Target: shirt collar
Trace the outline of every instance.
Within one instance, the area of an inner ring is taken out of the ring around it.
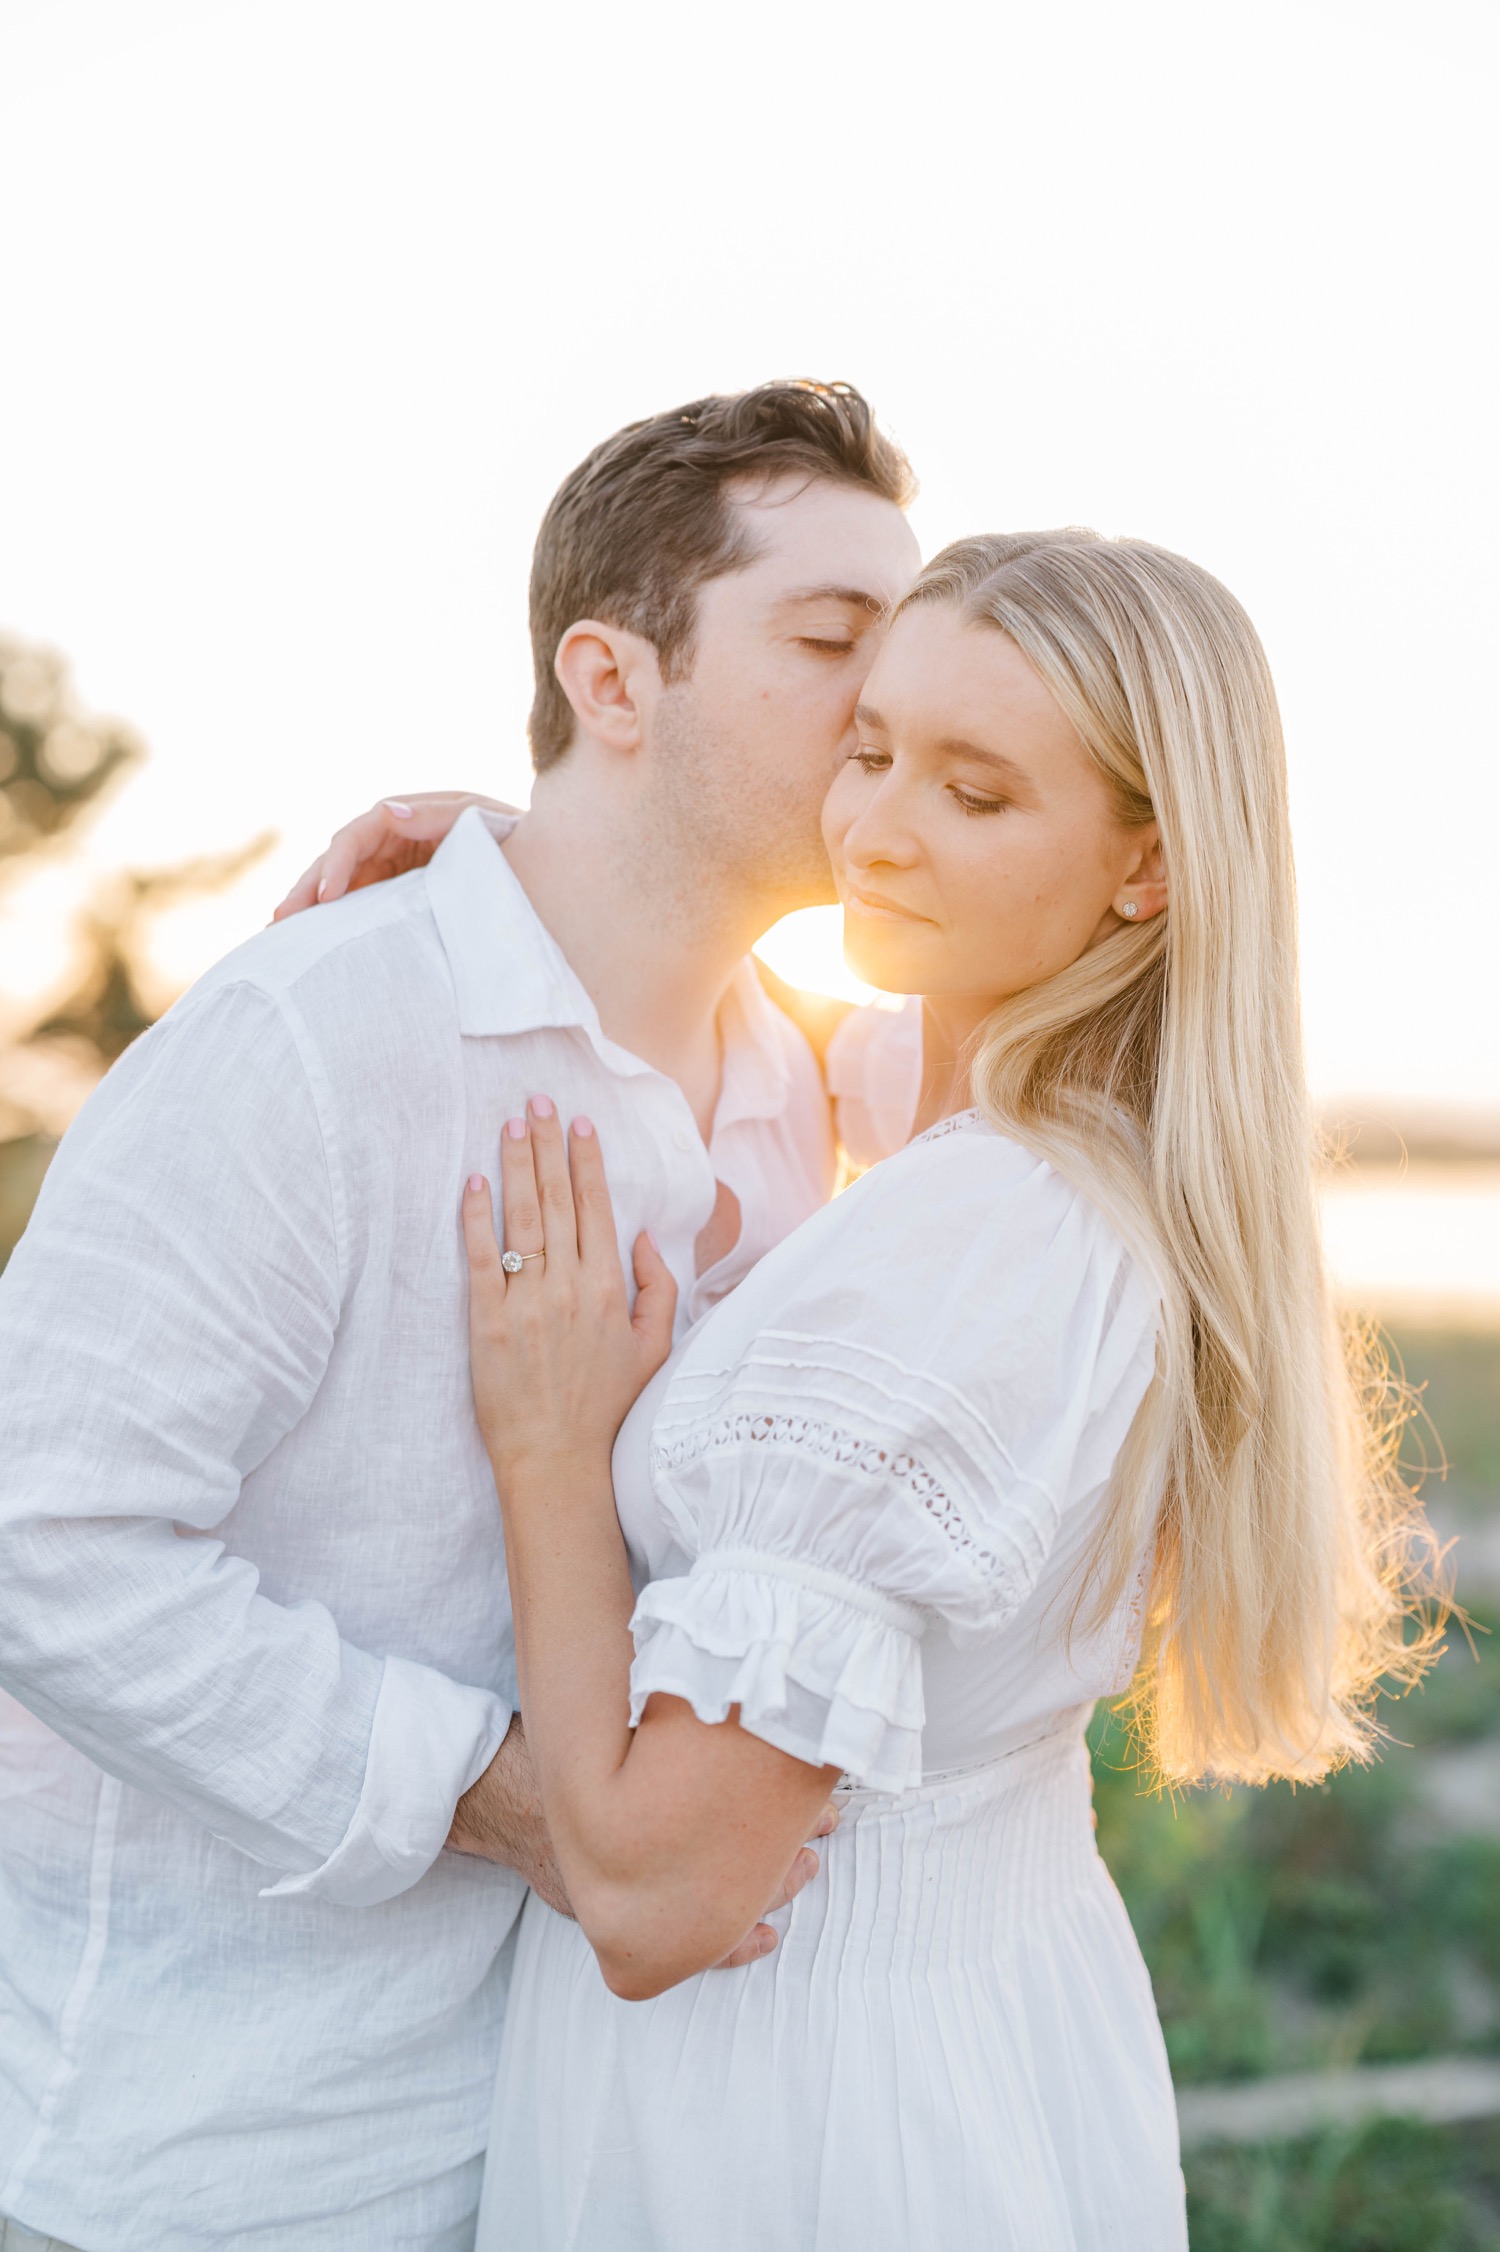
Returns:
[[[715,1135],[744,1120],[778,1117],[786,1108],[792,1086],[789,1041],[797,1036],[788,1021],[766,993],[749,958],[739,965],[719,1007],[719,1024],[722,1043],[722,1072],[720,1096],[714,1119]]]
[[[578,1027],[610,1069],[627,1077],[653,1068],[605,1036],[589,995],[540,918],[499,846],[520,816],[498,817],[470,808],[458,820],[426,869],[428,899],[453,976],[461,1033],[473,1037],[518,1034],[545,1028]],[[719,1020],[723,1045],[723,1075],[714,1133],[745,1119],[778,1116],[786,1108],[791,1082],[787,1021],[766,994],[748,958],[737,969],[720,1007]]]
[[[434,855],[426,871],[428,898],[453,977],[461,1034],[471,1037],[513,1035],[541,1029],[580,1028],[608,1066],[625,1076],[651,1068],[604,1036],[594,1004],[536,911],[499,846],[519,816],[485,818],[476,807],[464,813]]]

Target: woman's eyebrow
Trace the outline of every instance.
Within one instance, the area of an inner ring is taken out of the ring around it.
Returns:
[[[961,737],[946,737],[939,740],[936,747],[942,753],[980,764],[1020,782],[1028,781],[1026,773],[1017,763],[1005,755],[983,747]]]
[[[1021,784],[1026,784],[1030,781],[1024,769],[1006,755],[983,747],[965,738],[948,736],[938,739],[934,746],[939,753],[980,764]],[[862,702],[855,710],[856,723],[878,732],[889,733],[888,724],[873,706]]]

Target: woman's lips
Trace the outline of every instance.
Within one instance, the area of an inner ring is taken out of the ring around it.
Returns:
[[[845,896],[845,909],[871,918],[904,922],[925,922],[931,920],[887,898],[851,887]]]

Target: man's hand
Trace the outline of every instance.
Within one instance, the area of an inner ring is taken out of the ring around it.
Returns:
[[[516,1716],[491,1764],[458,1802],[447,1842],[448,1849],[505,1865],[517,1871],[551,1908],[571,1918],[572,1910],[554,1853],[520,1716]]]
[[[820,1871],[820,1858],[808,1845],[799,1850],[776,1897],[767,1905],[766,1915],[772,1914],[790,1902]],[[755,1925],[745,1939],[714,1967],[724,1969],[743,1967],[771,1952],[778,1943],[778,1935],[769,1923],[761,1922]],[[839,1816],[836,1806],[829,1801],[814,1833],[819,1838],[829,1835],[837,1827]]]
[[[570,1918],[573,1913],[553,1850],[520,1716],[515,1717],[494,1760],[459,1802],[447,1842],[448,1849],[499,1863],[517,1871],[551,1908]],[[776,1897],[766,1907],[768,1917],[790,1902],[820,1870],[819,1856],[806,1845],[799,1850]],[[774,1950],[778,1935],[768,1923],[759,1922],[716,1968],[742,1968]],[[838,1824],[838,1811],[830,1800],[813,1835],[828,1836]]]

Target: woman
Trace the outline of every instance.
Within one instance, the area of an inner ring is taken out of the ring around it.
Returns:
[[[576,1925],[531,1901],[520,1936],[478,2241],[489,2248],[947,2248],[1156,2252],[1186,2242],[1171,2087],[1144,1966],[1093,1842],[1084,1728],[1095,1699],[1130,1687],[1147,1754],[1167,1780],[1310,1778],[1370,1749],[1376,1680],[1420,1671],[1430,1639],[1408,1639],[1406,1500],[1342,1361],[1320,1263],[1297,1012],[1293,889],[1279,720],[1263,654],[1243,611],[1209,575],[1161,549],[1076,531],[964,542],[937,558],[898,610],[864,693],[857,744],[824,812],[853,967],[872,984],[921,995],[937,1121],[776,1250],[670,1357],[671,1278],[644,1237],[628,1312],[597,1135],[538,1104],[501,1137],[504,1271],[484,1179],[466,1187],[475,1396],[503,1507],[527,1731]],[[834,1785],[844,1817],[774,1956],[739,1979],[700,1977],[752,1922]]]

